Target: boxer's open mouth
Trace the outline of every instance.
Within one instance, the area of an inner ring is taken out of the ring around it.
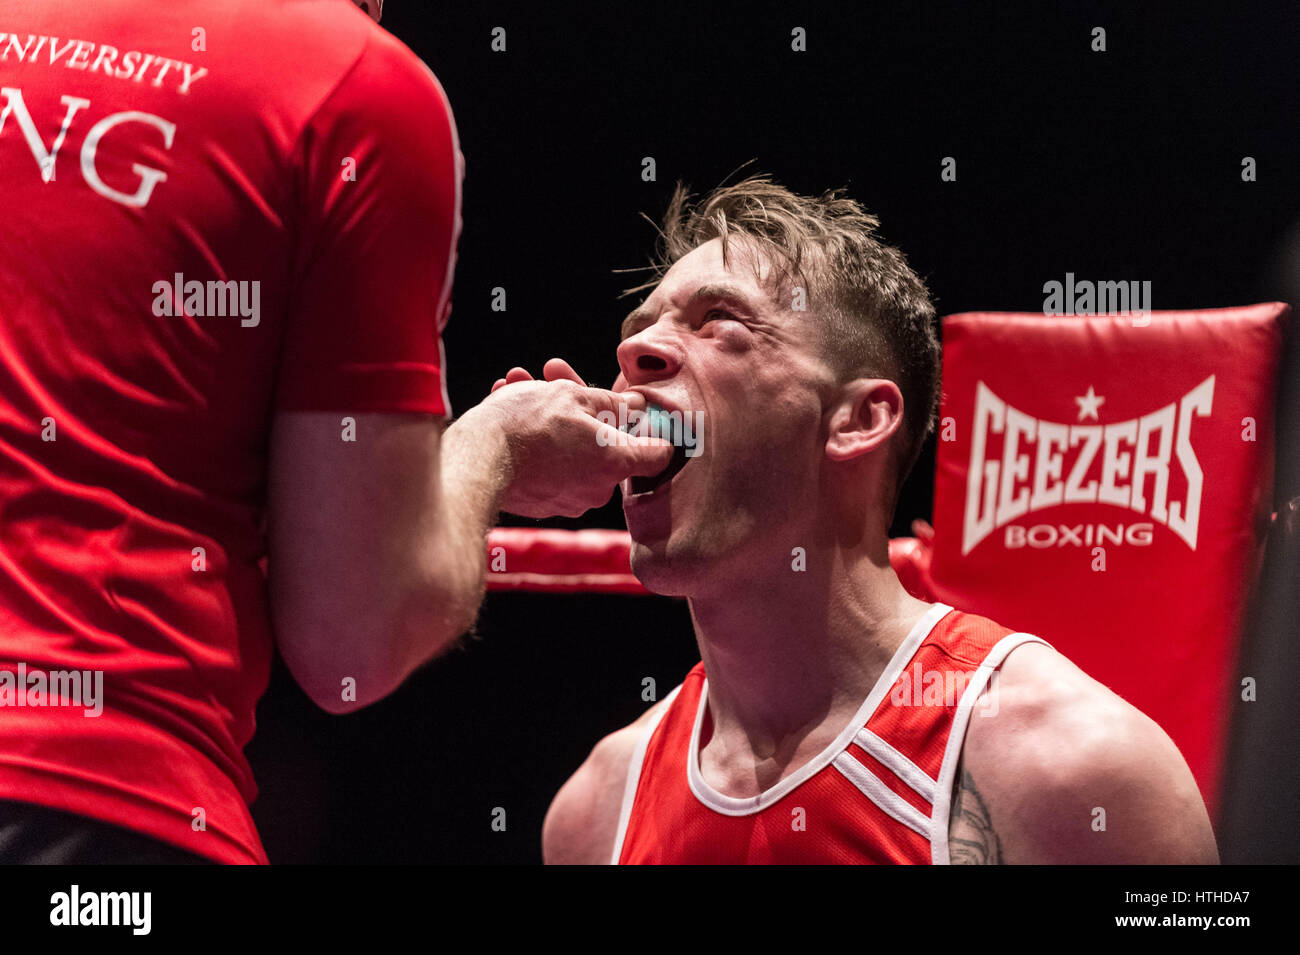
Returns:
[[[648,493],[667,483],[681,471],[691,459],[688,455],[685,447],[679,444],[674,449],[674,454],[668,466],[658,474],[650,477],[633,476],[630,480],[630,490],[633,495]]]
[[[649,477],[637,476],[630,478],[629,491],[633,496],[651,492],[671,481],[686,465],[691,459],[683,430],[683,423],[686,412],[676,411],[670,412],[656,403],[648,403],[645,415],[638,429],[641,433],[671,441],[674,446],[674,453],[667,467],[657,474]]]

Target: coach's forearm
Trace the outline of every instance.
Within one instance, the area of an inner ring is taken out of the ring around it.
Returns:
[[[501,498],[509,484],[510,464],[508,437],[493,415],[475,407],[447,428],[442,437],[440,506],[431,558],[432,574],[437,583],[432,592],[436,595],[436,623],[419,648],[416,666],[443,649],[473,626],[485,592],[487,534],[498,519]]]

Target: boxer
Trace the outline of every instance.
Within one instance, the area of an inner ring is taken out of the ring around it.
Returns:
[[[901,253],[876,236],[877,220],[842,194],[803,197],[756,176],[692,202],[679,187],[664,222],[664,253],[648,296],[623,324],[616,393],[641,395],[653,409],[704,415],[702,450],[649,480],[624,481],[622,489],[634,573],[652,592],[687,598],[702,660],[680,685],[634,723],[605,737],[554,798],[543,827],[543,854],[548,863],[1215,863],[1216,844],[1197,785],[1175,745],[1156,724],[1033,635],[1014,633],[994,621],[909,596],[889,565],[887,536],[900,488],[933,426],[938,401],[940,356],[930,296]]]

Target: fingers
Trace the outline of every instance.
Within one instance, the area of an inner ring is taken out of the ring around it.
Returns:
[[[567,361],[559,358],[552,358],[545,363],[543,370],[544,381],[555,381],[568,380],[585,387],[587,383],[572,367]],[[504,379],[499,379],[494,383],[493,390],[504,384],[512,384],[522,381],[529,381],[536,380],[526,369],[516,366],[509,371]]]
[[[650,477],[658,474],[668,467],[673,458],[674,448],[671,444],[657,439],[640,439],[643,443],[632,443],[618,448],[626,476],[641,476]]]
[[[546,362],[543,371],[545,382],[559,384],[570,383],[582,389],[576,393],[579,401],[594,418],[602,412],[612,413],[618,420],[626,420],[626,414],[620,415],[620,410],[625,407],[629,411],[644,411],[647,403],[643,395],[637,392],[625,391],[615,392],[589,386],[567,361],[559,358],[552,358]],[[517,366],[509,370],[505,377],[495,381],[490,392],[494,394],[506,385],[537,380],[525,369]]]
[[[594,418],[603,412],[608,412],[620,420],[626,420],[625,416],[620,419],[620,408],[626,407],[627,411],[644,411],[647,404],[645,397],[637,392],[625,392],[617,393],[597,388],[584,387],[578,394],[579,400]]]
[[[530,381],[534,380],[532,375],[526,370],[520,367],[516,366],[509,371],[505,378],[497,379],[492,386],[490,393],[496,393],[500,388],[504,387],[508,384],[512,384],[524,381]]]
[[[567,361],[559,358],[552,358],[546,362],[542,371],[546,381],[569,380],[581,385],[586,386],[585,380],[581,378]]]
[[[562,381],[570,381],[586,388],[586,383],[567,361],[557,358],[552,358],[545,363],[543,370],[544,380],[549,382]],[[518,382],[536,380],[528,371],[520,367],[515,367],[508,372],[505,378],[499,379],[494,383],[491,389],[493,393],[507,384],[513,384]]]
[[[674,453],[674,446],[669,442],[659,438],[640,437],[627,434],[607,424],[597,422],[596,428],[597,441],[603,446],[608,455],[608,460],[619,481],[631,476],[653,476],[664,470],[671,461]]]

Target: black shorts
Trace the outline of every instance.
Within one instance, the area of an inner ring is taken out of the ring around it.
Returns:
[[[194,865],[215,863],[210,860],[135,832],[90,818],[30,804],[0,800],[0,864],[51,864],[55,865],[144,864]]]

